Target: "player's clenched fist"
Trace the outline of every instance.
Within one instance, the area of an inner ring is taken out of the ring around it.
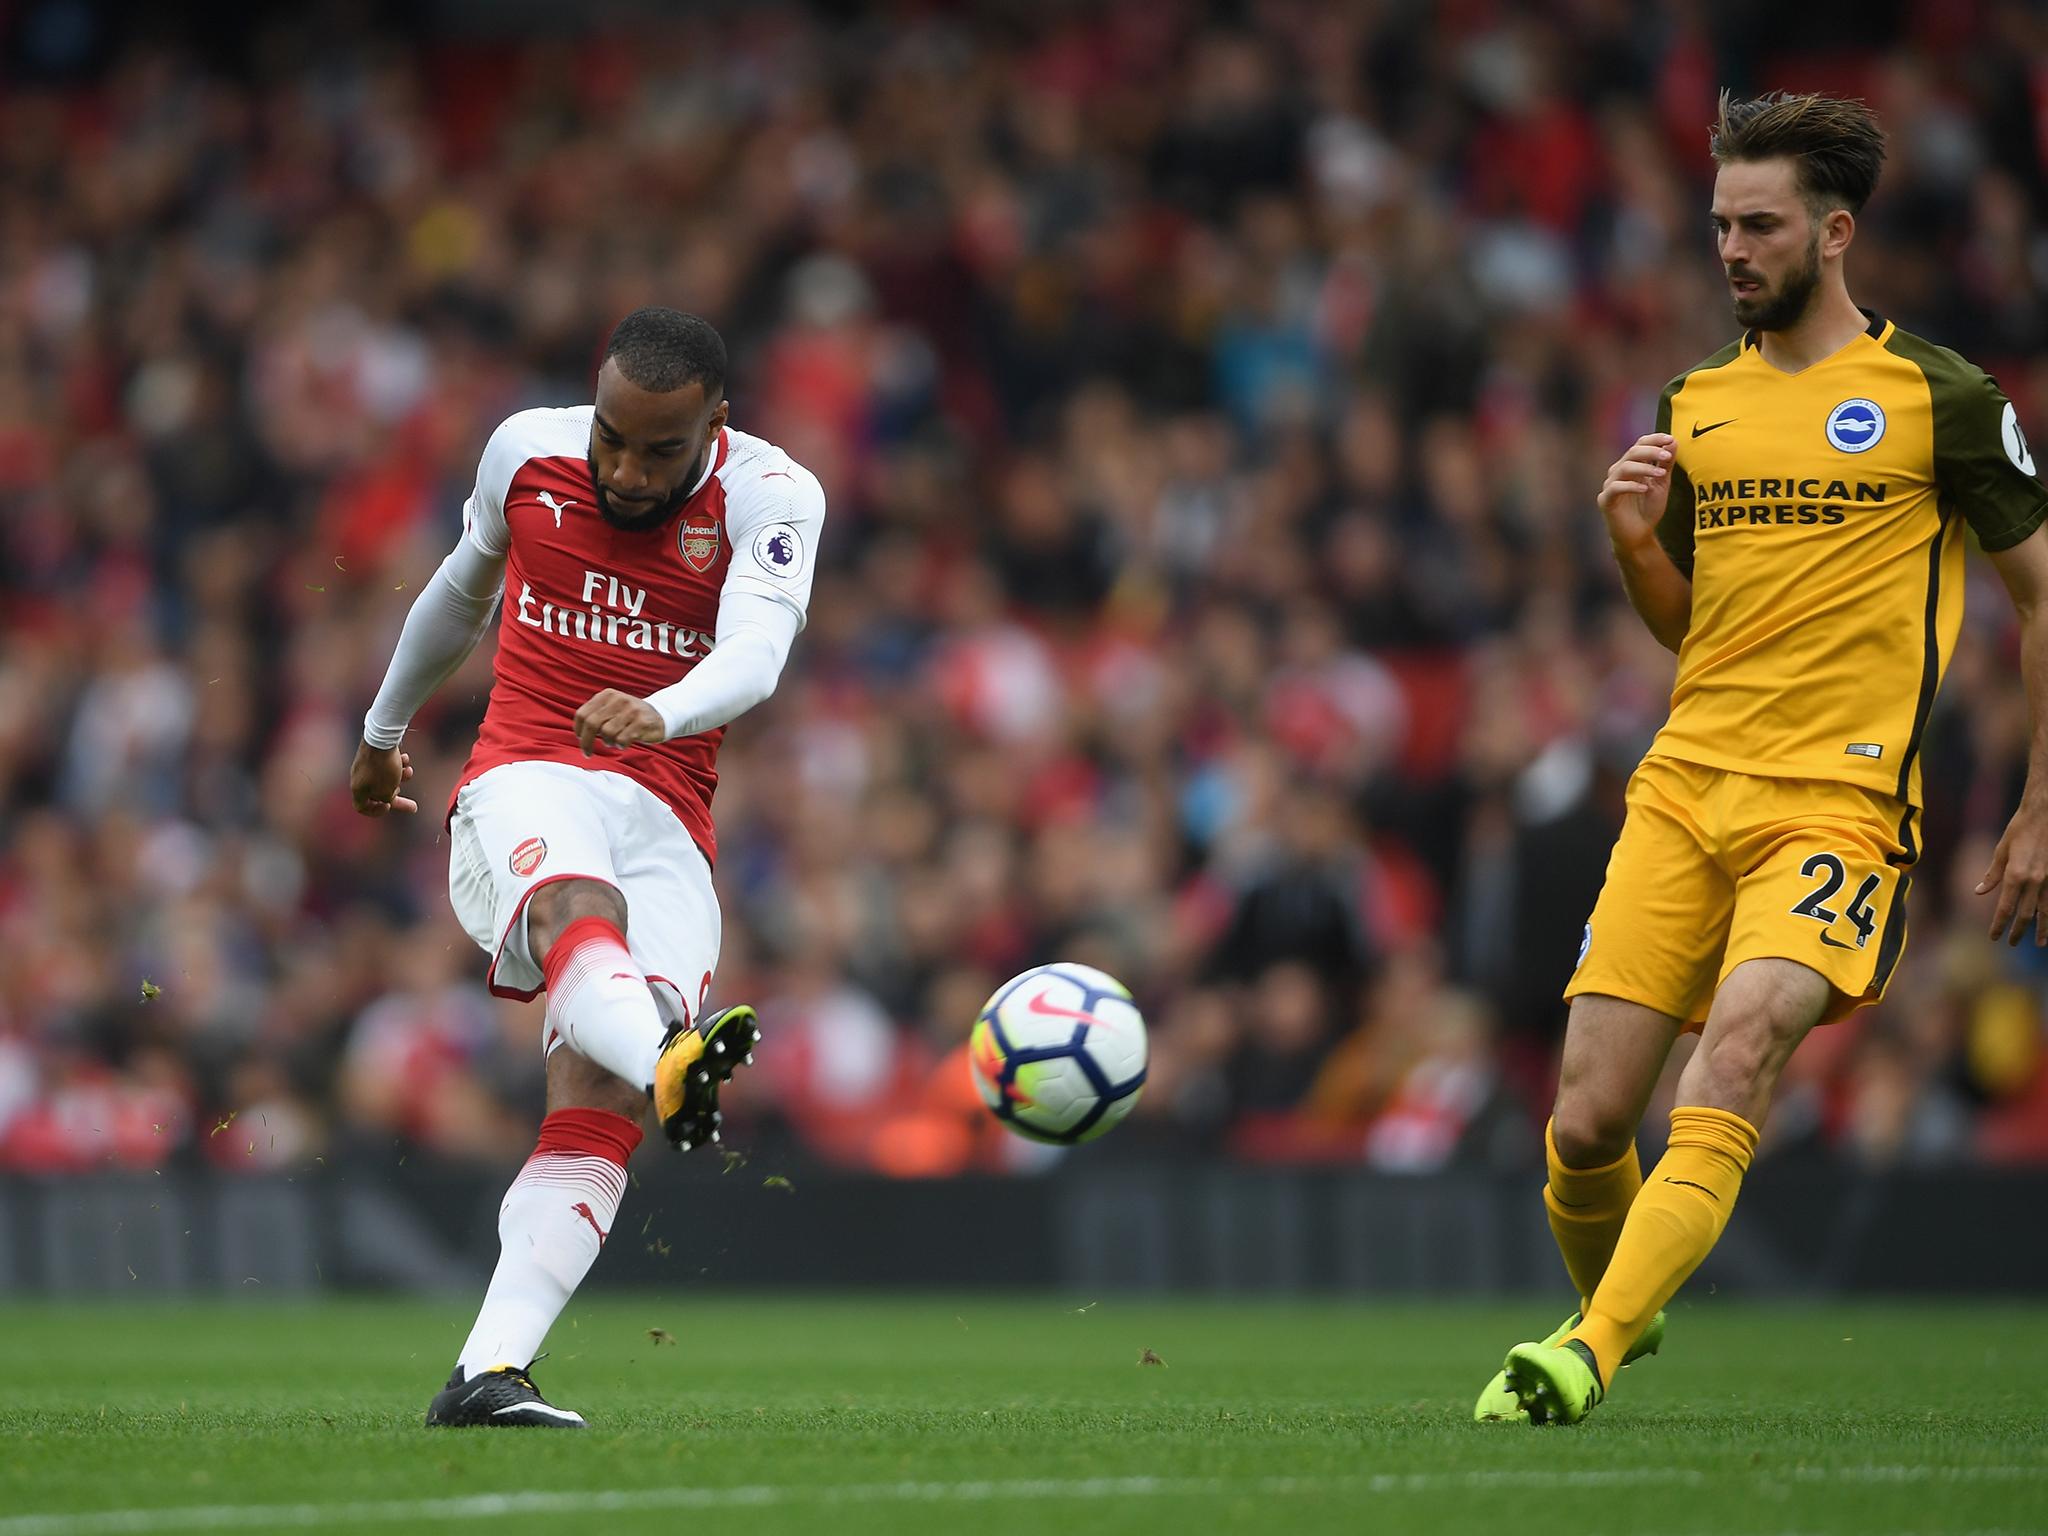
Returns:
[[[659,712],[645,700],[617,690],[607,689],[596,694],[578,710],[574,718],[574,727],[585,756],[590,756],[596,743],[601,742],[614,748],[637,744],[655,744],[667,740],[666,726]]]
[[[355,808],[361,815],[382,816],[394,810],[409,813],[417,812],[417,802],[398,793],[404,782],[414,777],[409,755],[396,748],[379,748],[365,742],[360,744],[350,771],[350,791]]]
[[[1670,488],[1670,468],[1675,452],[1675,438],[1665,432],[1642,435],[1609,469],[1597,500],[1615,544],[1632,549],[1653,537],[1664,512]]]

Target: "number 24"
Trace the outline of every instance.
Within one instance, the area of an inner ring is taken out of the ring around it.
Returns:
[[[1801,867],[1800,874],[1808,879],[1822,874],[1821,884],[1790,908],[1791,914],[1813,919],[1825,927],[1832,926],[1840,915],[1824,904],[1845,884],[1846,872],[1843,860],[1833,853],[1818,853],[1808,858]],[[1865,947],[1876,927],[1876,916],[1868,901],[1881,884],[1881,876],[1874,873],[1865,878],[1847,905],[1846,915],[1855,927],[1857,948]]]

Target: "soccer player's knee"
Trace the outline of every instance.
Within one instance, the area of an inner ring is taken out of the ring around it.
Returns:
[[[1586,1092],[1561,1091],[1553,1110],[1551,1134],[1559,1159],[1569,1168],[1597,1168],[1611,1163],[1624,1156],[1633,1142],[1638,1127],[1625,1108],[1602,1104]]]
[[[1728,1102],[1741,1091],[1771,1087],[1790,1054],[1790,1043],[1765,1022],[1718,1032],[1712,1039],[1703,1040],[1697,1056],[1702,1084],[1714,1094],[1714,1102]]]
[[[603,917],[624,931],[628,914],[623,896],[613,885],[590,879],[557,880],[534,891],[527,902],[528,945],[536,961],[542,960],[560,933],[576,920],[592,916]]]

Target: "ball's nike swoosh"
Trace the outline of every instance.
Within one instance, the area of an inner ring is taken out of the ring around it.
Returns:
[[[1068,1019],[1115,1031],[1116,1026],[1091,1013],[1072,1009],[1053,1003],[1047,992],[1040,992],[1030,999],[1027,1005],[1030,1012],[1043,1016]]]

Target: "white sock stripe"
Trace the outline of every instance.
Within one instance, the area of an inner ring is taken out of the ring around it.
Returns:
[[[587,940],[577,946],[566,959],[559,974],[557,992],[564,995],[571,993],[596,976],[620,970],[630,970],[645,984],[645,974],[626,948],[611,940]]]
[[[568,991],[574,991],[596,979],[604,972],[623,968],[637,969],[632,963],[628,952],[615,946],[605,946],[602,950],[594,953],[588,948],[578,951],[563,968],[562,974]]]
[[[520,1192],[549,1192],[569,1198],[572,1202],[577,1199],[589,1200],[606,1209],[616,1209],[620,1202],[621,1191],[616,1186],[601,1186],[586,1182],[556,1181],[537,1181],[517,1187]]]
[[[567,1187],[595,1191],[615,1202],[623,1191],[627,1181],[625,1171],[616,1164],[600,1161],[573,1169],[557,1170],[540,1170],[524,1169],[513,1182],[512,1188],[536,1186]]]
[[[588,1183],[548,1182],[519,1186],[518,1195],[548,1193],[567,1200],[572,1204],[579,1200],[591,1203],[600,1211],[616,1211],[621,1203],[621,1191],[612,1187],[602,1187]],[[508,1193],[508,1200],[516,1198]]]
[[[549,1020],[572,1049],[627,1082],[641,1087],[651,1082],[665,1032],[662,1016],[641,969],[626,948],[610,937],[579,943],[572,954],[549,954]]]
[[[591,1182],[607,1184],[623,1184],[626,1172],[619,1164],[601,1159],[591,1159],[564,1166],[527,1167],[522,1169],[515,1182]]]
[[[545,1150],[531,1154],[521,1172],[556,1172],[574,1169],[588,1169],[595,1172],[613,1170],[623,1173],[625,1165],[617,1160],[599,1153],[561,1150]]]

